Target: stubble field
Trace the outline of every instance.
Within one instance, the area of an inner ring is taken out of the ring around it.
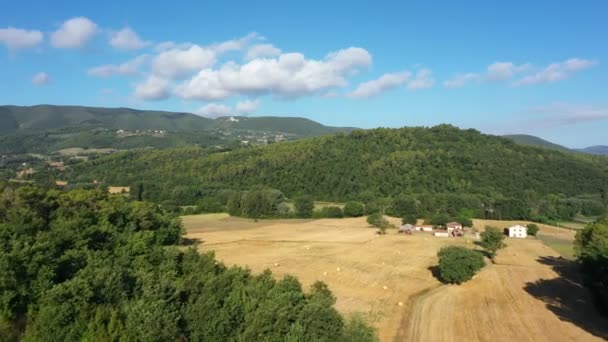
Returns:
[[[389,230],[387,235],[378,237],[362,218],[305,220],[252,220],[229,217],[223,214],[183,216],[188,238],[198,240],[200,251],[214,251],[217,258],[228,265],[246,266],[256,273],[268,268],[279,278],[287,274],[296,275],[306,288],[319,279],[326,282],[337,298],[336,309],[345,314],[360,313],[377,329],[381,341],[461,341],[465,340],[522,341],[593,341],[607,338],[608,321],[598,318],[580,281],[572,270],[572,264],[538,240],[507,240],[508,247],[500,251],[495,265],[488,265],[471,281],[461,286],[443,285],[433,276],[432,267],[437,264],[436,253],[442,247],[448,245],[462,245],[474,248],[473,241],[461,238],[436,238],[427,233],[420,233],[409,236],[396,234],[396,230]],[[475,226],[480,230],[487,225],[506,226],[509,222],[475,221]],[[558,228],[541,227],[542,232],[572,239]],[[391,219],[397,225],[399,219]]]

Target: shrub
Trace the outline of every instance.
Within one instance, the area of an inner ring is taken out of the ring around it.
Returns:
[[[345,204],[343,212],[345,217],[359,217],[364,215],[365,213],[365,208],[362,202],[350,201]]]
[[[308,218],[312,217],[314,206],[314,202],[311,196],[302,196],[295,199],[294,204],[296,216],[302,218]]]
[[[539,229],[538,225],[534,224],[528,224],[527,227],[527,232],[529,235],[536,236],[539,230]]]
[[[321,209],[322,217],[331,218],[341,218],[344,216],[341,208],[336,206],[328,206]]]
[[[407,224],[416,225],[417,223],[417,219],[416,215],[408,215],[402,219],[402,224]]]
[[[439,268],[441,280],[447,283],[451,283],[460,284],[469,280],[474,276],[476,272],[485,266],[482,255],[478,252],[463,247],[455,246],[447,246],[449,247],[444,247],[438,252],[439,262]]]
[[[503,241],[505,239],[505,235],[498,228],[494,227],[487,226],[485,231],[481,233],[481,240],[480,245],[485,248],[492,259],[493,260],[498,249],[502,249],[505,245]]]

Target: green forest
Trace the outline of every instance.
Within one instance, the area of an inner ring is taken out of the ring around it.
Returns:
[[[607,203],[606,192],[608,188],[608,159],[598,156],[575,154],[519,145],[507,139],[480,133],[474,130],[462,130],[446,124],[430,128],[415,127],[411,128],[361,130],[253,148],[240,148],[223,152],[197,147],[119,153],[76,165],[68,173],[55,176],[69,179],[73,186],[90,183],[94,178],[108,185],[131,186],[133,196],[167,205],[191,205],[212,201],[225,205],[232,192],[265,188],[277,190],[290,199],[304,195],[312,196],[316,200],[343,202],[354,200],[403,212],[398,202],[413,202],[416,208],[410,210],[424,217],[448,211],[453,215],[464,209],[473,211],[475,217],[506,219],[546,219],[571,218],[578,214],[593,216],[603,214]]]
[[[375,341],[375,333],[357,315],[345,320],[334,308],[335,298],[323,282],[314,283],[310,289],[304,289],[296,278],[288,276],[276,281],[268,270],[256,276],[239,267],[227,267],[215,260],[213,254],[199,254],[196,249],[180,246],[182,227],[177,219],[151,203],[127,200],[124,196],[107,194],[97,190],[79,190],[64,192],[27,186],[0,188],[0,341],[167,341],[183,340],[194,341]]]

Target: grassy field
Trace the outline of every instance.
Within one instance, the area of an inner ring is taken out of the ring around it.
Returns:
[[[344,314],[359,312],[377,328],[381,341],[462,341],[483,340],[506,341],[518,340],[527,341],[593,341],[608,337],[594,327],[608,327],[608,321],[594,321],[596,315],[588,301],[586,291],[574,281],[562,282],[555,264],[569,262],[537,239],[507,240],[508,247],[498,253],[497,264],[487,266],[471,281],[461,286],[443,285],[435,278],[430,270],[437,262],[436,253],[442,246],[457,244],[474,248],[473,242],[462,238],[436,238],[427,233],[400,235],[391,229],[386,236],[377,236],[362,218],[306,220],[253,220],[229,217],[223,214],[183,216],[188,238],[198,240],[202,251],[214,251],[218,259],[229,265],[243,265],[258,273],[269,267],[277,278],[292,273],[307,287],[317,280],[326,282],[337,298],[336,308]],[[569,231],[553,227],[541,227],[541,231],[550,236],[561,236]],[[475,226],[481,230],[487,225],[503,226],[510,223],[491,221],[475,221]],[[560,303],[560,297],[583,299],[572,303]],[[395,225],[400,219],[390,218]]]

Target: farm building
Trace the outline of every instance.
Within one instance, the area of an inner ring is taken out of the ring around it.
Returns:
[[[422,226],[417,226],[416,225],[415,230],[419,231],[423,231],[432,232],[433,230],[433,226],[431,225],[420,225]]]
[[[437,237],[449,237],[450,235],[450,233],[446,230],[435,230],[433,233],[434,236]]]
[[[410,233],[414,230],[414,226],[410,224],[405,224],[400,227],[398,232],[401,233]]]
[[[450,222],[446,224],[446,227],[449,229],[461,229],[463,228],[462,224],[461,224],[457,222]]]
[[[520,225],[515,225],[508,228],[509,236],[511,238],[526,238],[527,236],[527,227]]]

